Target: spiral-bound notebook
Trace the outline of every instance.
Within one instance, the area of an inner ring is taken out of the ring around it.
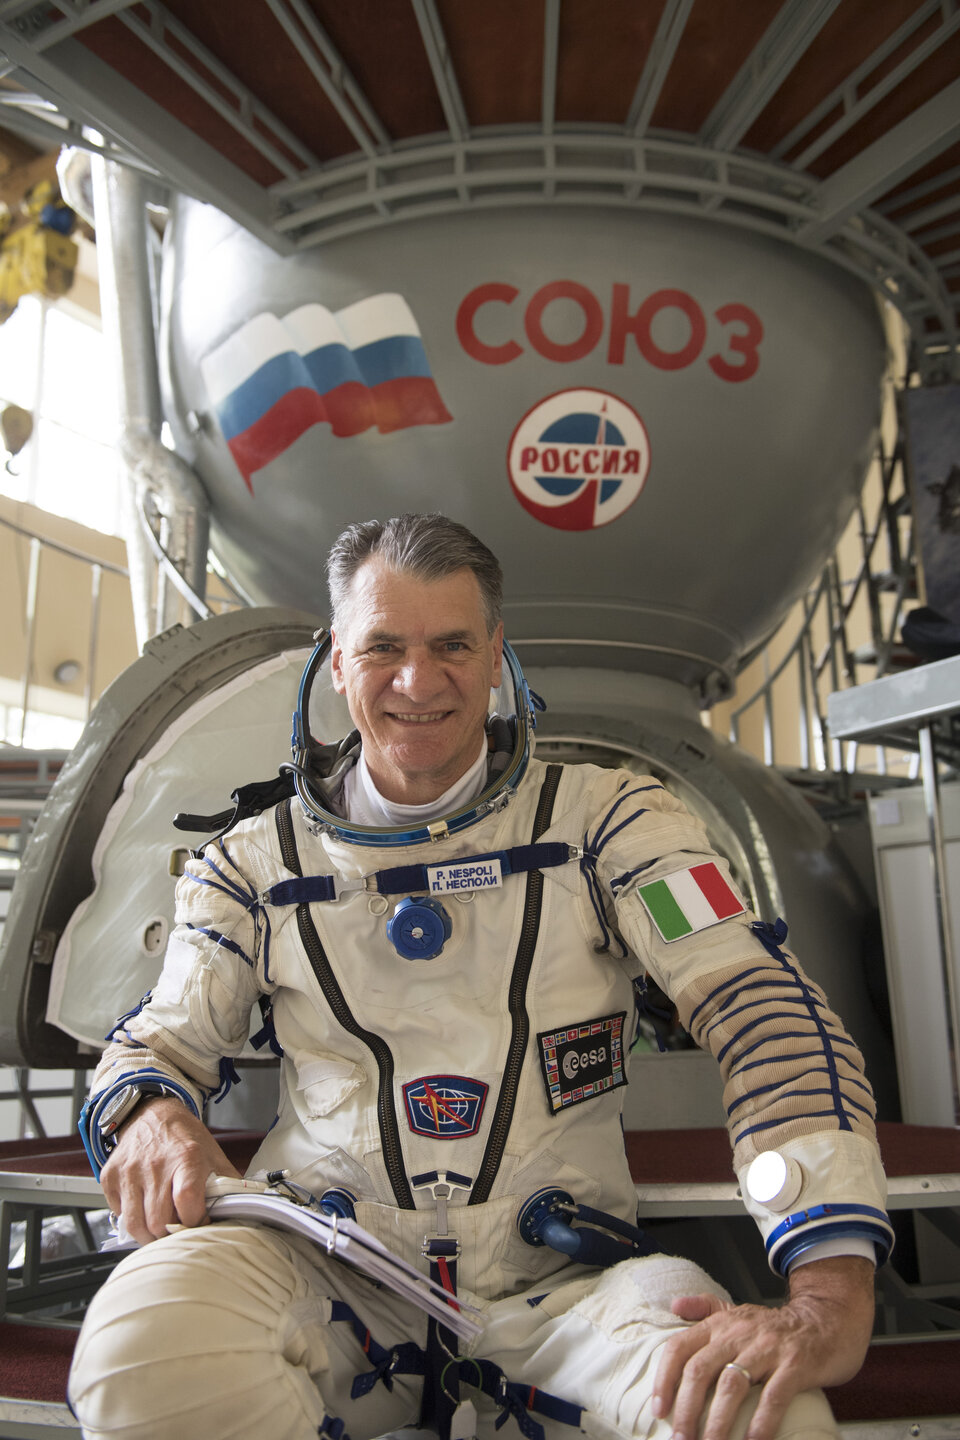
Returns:
[[[462,1338],[467,1339],[479,1334],[481,1327],[473,1317],[479,1314],[475,1307],[467,1305],[392,1252],[355,1221],[331,1215],[296,1203],[276,1194],[252,1190],[222,1195],[208,1202],[210,1220],[249,1220],[286,1231],[306,1238],[328,1253],[407,1299]]]

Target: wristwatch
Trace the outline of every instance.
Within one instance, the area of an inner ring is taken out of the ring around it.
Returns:
[[[157,1082],[144,1081],[127,1084],[109,1101],[97,1119],[97,1127],[104,1150],[110,1150],[116,1142],[116,1132],[125,1121],[130,1118],[136,1108],[144,1099],[166,1095],[176,1095],[174,1091]]]

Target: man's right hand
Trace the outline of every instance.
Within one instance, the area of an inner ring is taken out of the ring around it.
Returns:
[[[144,1100],[120,1130],[116,1145],[102,1171],[100,1181],[111,1212],[122,1217],[126,1230],[140,1246],[165,1235],[169,1224],[195,1226],[206,1222],[205,1184],[210,1173],[240,1178],[238,1173],[205,1125],[176,1098],[165,1096]]]

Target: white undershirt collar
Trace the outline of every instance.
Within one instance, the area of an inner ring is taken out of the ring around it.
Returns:
[[[376,827],[397,827],[409,824],[423,824],[456,810],[480,793],[487,779],[488,744],[484,734],[476,761],[443,795],[426,804],[414,805],[391,802],[381,795],[372,778],[362,748],[359,760],[348,772],[344,780],[343,799],[346,819],[355,824]]]

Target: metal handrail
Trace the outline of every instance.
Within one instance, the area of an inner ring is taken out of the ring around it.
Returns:
[[[19,1109],[19,1138],[25,1138],[28,1134],[40,1139],[47,1138],[47,1131],[36,1104],[37,1100],[58,1099],[70,1099],[70,1126],[75,1130],[86,1094],[88,1072],[82,1069],[75,1071],[70,1084],[66,1085],[39,1088],[31,1083],[31,1071],[25,1067],[0,1067],[0,1076],[9,1076],[13,1082],[13,1088],[0,1090],[0,1103],[6,1102],[15,1103]]]
[[[0,745],[23,745],[28,715],[36,637],[36,621],[40,584],[42,553],[48,549],[89,566],[91,573],[91,611],[90,644],[87,657],[86,680],[83,698],[83,719],[88,720],[97,696],[93,690],[93,679],[97,658],[97,643],[103,573],[130,579],[130,568],[94,555],[77,547],[49,538],[0,514],[0,526],[30,542],[30,552],[25,609],[26,650],[22,680],[22,711],[19,741],[0,738]],[[219,584],[227,594],[215,597],[216,610],[200,599],[176,569],[175,563],[151,528],[149,518],[141,512],[141,521],[145,530],[150,530],[148,541],[160,574],[167,576],[186,596],[195,609],[205,618],[229,608],[242,608],[253,603],[215,564],[211,556],[207,565],[213,564]]]
[[[39,534],[0,515],[0,525],[31,541],[37,541],[43,547],[52,549],[69,557],[97,567],[101,570],[127,577],[129,573],[127,568]]]
[[[868,521],[864,494],[859,497],[853,519],[859,522],[860,559],[853,576],[843,576],[839,545],[801,601],[801,618],[793,640],[760,684],[730,713],[730,739],[739,743],[743,716],[762,703],[764,763],[778,764],[774,719],[774,688],[795,666],[799,693],[799,734],[800,772],[845,773],[856,769],[858,746],[831,741],[820,691],[821,677],[828,671],[831,690],[858,683],[858,666],[869,664],[877,679],[889,671],[905,600],[916,578],[912,516],[907,544],[901,544],[898,520],[909,513],[909,492],[903,477],[904,452],[899,430],[896,442],[888,453],[881,440],[877,454],[881,494],[874,523]],[[850,628],[855,605],[865,592],[871,633],[868,655],[860,654]],[[892,588],[893,604],[889,624],[884,624],[879,595],[884,588]],[[889,567],[881,572],[876,569],[876,551],[882,537],[886,540]],[[789,617],[760,652],[766,668],[772,647],[793,619]],[[877,774],[886,775],[889,762],[885,747],[877,745]],[[815,632],[825,625],[827,638],[817,645]],[[893,494],[896,476],[904,482],[897,496]]]
[[[30,542],[30,552],[25,613],[26,627],[26,643],[21,686],[22,699],[19,741],[12,741],[0,736],[0,745],[18,744],[23,747],[30,708],[30,697],[36,640],[36,622],[40,587],[41,561],[44,550],[48,549],[90,566],[91,580],[90,605],[90,636],[83,701],[84,720],[89,718],[95,697],[93,693],[93,678],[97,655],[97,638],[100,610],[103,571],[127,577],[129,573],[125,567],[39,534],[0,515],[0,525]]]
[[[740,716],[765,695],[795,657],[809,628],[809,612],[805,617],[791,646],[773,671],[765,677],[764,681],[747,700],[743,702],[732,712],[731,722],[738,721]],[[808,603],[814,607],[818,602],[826,584],[826,569],[821,575],[814,590],[805,597],[805,608]]]

